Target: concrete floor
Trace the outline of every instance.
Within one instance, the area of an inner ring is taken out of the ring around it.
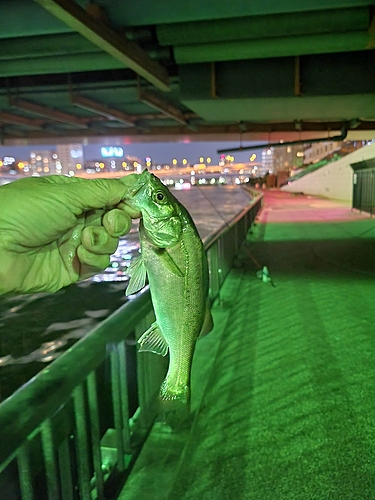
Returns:
[[[188,429],[173,431],[157,423],[120,496],[121,500],[375,500],[375,306],[374,302],[375,256],[375,221],[367,215],[355,212],[345,203],[270,190],[265,192],[264,207],[223,287],[220,304],[214,304],[213,313],[216,326],[213,332],[199,341],[194,361],[192,390],[194,419]],[[268,267],[272,283],[257,278],[257,271],[264,266]]]

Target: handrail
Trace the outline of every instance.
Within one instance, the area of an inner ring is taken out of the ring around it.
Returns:
[[[11,496],[9,500],[20,497],[24,500],[54,500],[61,495],[57,492],[67,484],[75,484],[82,500],[91,499],[91,490],[95,487],[97,499],[104,499],[105,473],[109,477],[110,473],[103,470],[103,456],[108,452],[110,467],[119,481],[138,452],[156,416],[156,410],[148,409],[165,374],[166,365],[163,358],[145,354],[139,357],[136,351],[136,367],[130,375],[127,357],[129,346],[126,342],[130,335],[136,341],[154,320],[150,292],[147,286],[58,358],[50,364],[0,405],[0,428],[2,432],[0,451],[0,485],[5,474],[5,484],[12,483],[12,491],[19,490],[18,496]],[[263,196],[258,192],[257,197],[244,209],[205,240],[204,246],[208,256],[210,276],[210,302],[218,297],[221,286],[237,252],[261,206]],[[128,386],[132,379],[136,379],[138,409],[134,414],[129,411]],[[33,480],[35,474],[44,474],[44,480],[48,487],[47,495],[38,491],[34,495]],[[68,476],[68,483],[59,476],[62,468]],[[104,372],[108,373],[109,381],[102,380]],[[40,458],[34,462],[34,455]],[[77,458],[71,458],[72,452]],[[13,466],[16,461],[18,469]],[[18,485],[15,489],[14,480]]]
[[[144,318],[151,306],[151,300],[148,285],[138,294],[136,299],[127,302],[96,327],[86,336],[80,340],[27,383],[27,391],[22,387],[0,405],[0,427],[2,436],[6,436],[7,440],[1,442],[0,451],[0,464],[6,463],[12,453],[12,448],[17,449],[22,442],[26,440],[30,433],[44,421],[46,415],[51,415],[58,409],[62,401],[67,399],[71,394],[74,388],[85,380],[88,375],[99,365],[105,355],[108,343],[119,342],[131,333],[132,328]],[[31,412],[27,411],[29,406],[33,407],[37,403],[37,411]],[[126,315],[127,323],[120,323],[118,318]],[[7,439],[11,435],[11,440]]]
[[[226,222],[217,230],[210,234],[205,238],[203,240],[206,251],[221,237],[226,233],[242,219],[246,213],[248,213],[259,201],[263,196],[263,195],[259,193],[256,199],[255,199],[247,206],[240,212],[227,222]]]

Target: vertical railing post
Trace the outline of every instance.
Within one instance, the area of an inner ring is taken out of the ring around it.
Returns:
[[[74,389],[73,393],[74,411],[76,428],[75,437],[75,442],[76,456],[78,475],[78,486],[80,494],[80,500],[91,500],[91,496],[90,479],[91,479],[88,447],[87,432],[87,426],[85,404],[85,397],[83,384],[81,384]]]
[[[97,500],[104,500],[104,482],[102,466],[102,458],[100,440],[100,428],[98,407],[98,403],[96,381],[96,372],[94,371],[89,374],[87,381],[88,398],[91,432],[91,441],[93,461],[95,480]]]
[[[27,440],[20,448],[17,454],[17,461],[19,476],[21,495],[22,500],[34,500],[33,485],[33,479],[31,473],[31,468],[29,450],[29,443]]]
[[[120,389],[119,372],[119,359],[117,346],[113,345],[110,356],[111,374],[111,379],[112,399],[114,419],[117,456],[117,467],[119,471],[124,471],[125,466],[122,422],[123,424]]]
[[[54,443],[53,436],[53,430],[51,420],[47,419],[42,425],[41,432],[42,445],[43,451],[47,483],[48,496],[49,500],[59,500],[60,496],[59,480],[58,475],[58,468]]]
[[[122,436],[123,444],[125,452],[130,452],[130,437],[129,420],[130,416],[129,414],[128,391],[127,370],[126,365],[125,341],[121,341],[118,345],[119,372],[118,373],[119,378],[120,400],[122,420]]]

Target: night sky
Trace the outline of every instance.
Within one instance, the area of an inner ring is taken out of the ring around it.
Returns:
[[[135,156],[143,161],[147,157],[151,157],[154,164],[159,163],[163,164],[170,163],[174,157],[180,163],[183,158],[186,158],[190,164],[198,163],[201,156],[205,158],[211,157],[213,164],[217,164],[219,157],[216,150],[226,148],[234,148],[239,146],[239,142],[194,142],[188,143],[180,142],[133,144],[128,145],[120,144],[114,139],[111,143],[111,138],[106,138],[103,143],[88,145],[83,147],[85,161],[97,160],[101,160],[101,146],[121,146],[124,151],[124,155]],[[41,145],[39,146],[0,146],[0,159],[7,155],[14,156],[17,161],[24,160],[28,160],[31,151],[47,149],[52,150],[56,149],[55,145]],[[261,160],[259,154],[261,149],[258,150],[233,153],[236,162],[247,162],[254,151],[257,155],[257,160]],[[243,143],[243,147],[257,144],[257,143]]]

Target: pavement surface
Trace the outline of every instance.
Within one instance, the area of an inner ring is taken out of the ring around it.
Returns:
[[[265,191],[264,206],[223,286],[220,301],[213,306],[215,330],[198,342],[193,368],[192,386],[194,421],[188,430],[178,432],[156,427],[152,435],[153,448],[145,447],[121,495],[120,499],[166,500],[375,500],[375,307],[374,303],[375,257],[375,221],[368,214],[352,211],[347,203],[272,190]]]

